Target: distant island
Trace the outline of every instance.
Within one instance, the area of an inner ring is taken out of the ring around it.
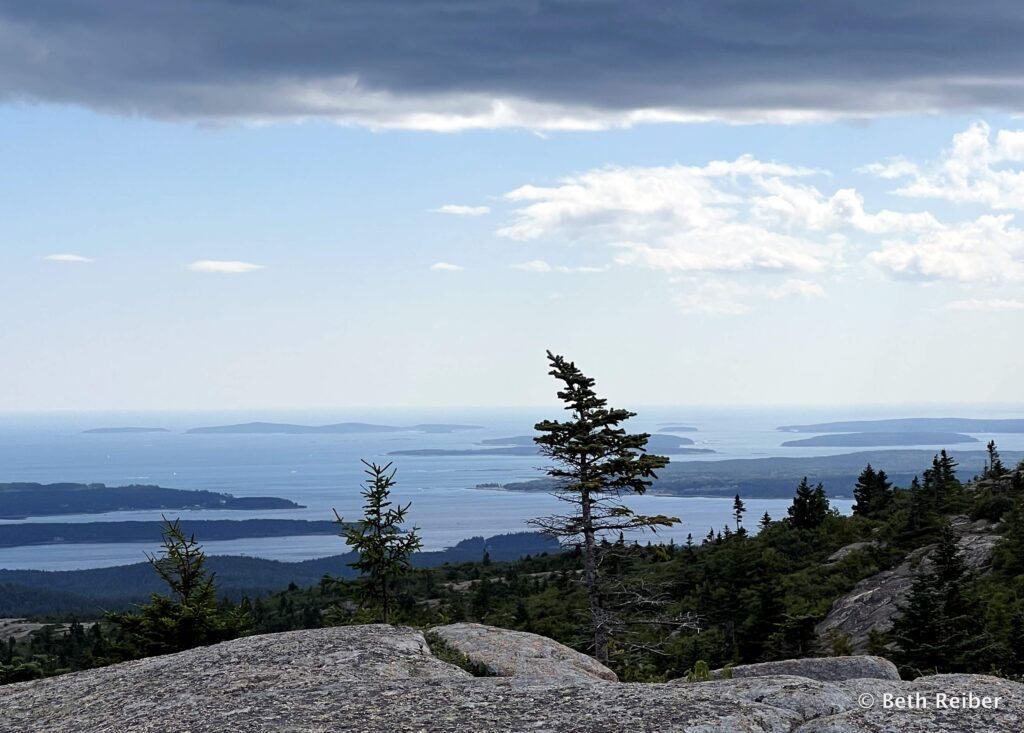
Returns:
[[[1024,433],[1024,419],[978,419],[956,418],[900,418],[894,419],[834,422],[800,425],[779,426],[777,430],[785,432],[812,433],[896,432],[943,432],[966,433]]]
[[[513,436],[508,438],[499,438],[480,440],[481,444],[495,447],[468,449],[441,449],[437,448],[419,449],[406,449],[389,452],[387,456],[419,456],[446,457],[469,456],[522,456],[539,455],[539,449],[532,436]],[[647,447],[648,452],[669,455],[715,454],[713,449],[684,447],[695,445],[691,439],[677,436],[657,434],[650,436]]]
[[[171,432],[165,428],[139,427],[102,427],[89,429],[82,431],[83,434],[112,434],[135,433],[164,433]]]
[[[152,542],[160,539],[162,521],[116,521],[111,522],[53,523],[38,522],[15,524],[0,524],[0,548],[47,544],[71,544]],[[339,530],[337,522],[330,520],[315,521],[287,519],[203,520],[185,520],[180,521],[185,534],[193,534],[205,541],[230,540],[248,538],[323,535],[336,535]]]
[[[534,446],[522,445],[524,446],[513,446],[489,448],[469,449],[407,449],[388,452],[387,456],[509,456],[525,456],[538,455],[538,449]]]
[[[684,425],[667,425],[665,426],[659,426],[659,431],[670,433],[687,432],[698,432],[698,428]]]
[[[535,445],[535,436],[529,435],[524,435],[520,436],[515,436],[504,438],[498,438],[484,439],[480,441],[480,445],[497,446],[530,446]]]
[[[867,464],[886,471],[890,479],[900,486],[908,486],[912,479],[930,466],[935,450],[908,449],[862,451],[831,456],[750,458],[702,461],[674,461],[660,471],[649,492],[656,495],[707,497],[731,497],[738,492],[743,498],[791,498],[798,483],[805,476],[812,482],[823,482],[829,497],[851,497],[858,476]],[[987,459],[986,451],[952,450],[951,454],[959,464],[958,473],[964,479],[982,471]],[[479,489],[550,492],[556,486],[548,479],[543,478],[529,481],[510,483],[499,486],[477,485]],[[1003,461],[1013,466],[1024,457],[1022,451],[1001,451]]]
[[[783,447],[873,447],[896,446],[946,446],[956,444],[978,442],[977,438],[964,434],[940,432],[861,432],[857,433],[833,433],[783,442]]]
[[[237,510],[269,510],[305,508],[293,501],[274,497],[235,497],[229,494],[202,490],[181,490],[149,485],[134,485],[111,487],[101,484],[60,483],[56,484],[21,483],[0,483],[0,519],[21,519],[32,516],[55,516],[71,514],[94,514],[135,510],[171,510],[194,509]]]
[[[449,433],[482,429],[482,426],[454,424],[419,424],[411,426],[395,426],[353,422],[338,423],[314,426],[264,422],[252,422],[241,424],[192,428],[185,432],[189,434],[340,434],[414,432],[431,433]]]

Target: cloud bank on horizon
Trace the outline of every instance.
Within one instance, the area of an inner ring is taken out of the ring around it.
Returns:
[[[96,110],[161,118],[224,122],[325,118],[346,124],[441,131],[510,127],[581,130],[675,121],[790,122],[909,113],[987,109],[1016,113],[1024,111],[1024,6],[1011,0],[860,3],[751,0],[667,3],[652,0],[552,0],[542,3],[501,0],[292,1],[169,3],[159,0],[92,0],[88,5],[72,0],[0,1],[0,98],[80,105]]]

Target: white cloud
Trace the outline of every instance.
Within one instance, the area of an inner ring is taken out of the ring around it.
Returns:
[[[457,205],[452,204],[442,206],[431,210],[431,212],[458,216],[465,216],[474,217],[486,215],[490,212],[489,206],[479,206]]]
[[[884,241],[880,250],[869,254],[868,259],[888,273],[902,278],[996,284],[1024,282],[1024,230],[1010,226],[1013,215],[984,215],[975,220],[936,231],[924,233],[911,242],[903,239]]]
[[[794,297],[798,297],[806,299],[825,297],[825,291],[822,285],[811,281],[795,279],[788,279],[779,286],[774,288],[766,289],[765,294],[775,300]]]
[[[929,212],[906,213],[883,210],[873,214],[866,212],[863,197],[853,188],[841,188],[828,198],[812,186],[793,185],[778,178],[772,178],[761,183],[766,195],[754,197],[751,206],[752,213],[755,219],[788,227],[798,227],[813,231],[834,230],[848,228],[870,234],[879,234],[897,231],[938,229],[943,225]]]
[[[1010,299],[969,299],[954,301],[947,303],[944,307],[945,310],[956,311],[975,311],[998,312],[1017,311],[1024,310],[1024,300]]]
[[[430,270],[435,271],[463,271],[465,268],[459,265],[442,261],[439,261],[430,266]]]
[[[1024,170],[1011,164],[1024,162],[1024,130],[999,130],[993,139],[991,127],[986,123],[978,122],[954,136],[951,148],[936,162],[920,167],[905,162],[898,164],[873,164],[861,169],[887,179],[901,179],[905,182],[893,192],[904,197],[937,199],[960,203],[971,203],[987,205],[995,209],[1024,209]]]
[[[609,265],[597,266],[552,266],[547,261],[538,259],[512,265],[512,268],[528,272],[541,273],[557,272],[562,273],[595,273],[607,271],[610,267]]]
[[[197,260],[188,265],[188,269],[196,272],[211,273],[238,274],[250,272],[264,268],[264,266],[252,263],[240,261],[206,260]]]
[[[881,163],[877,162],[860,167],[855,171],[873,175],[880,178],[889,180],[916,175],[919,171],[918,165],[899,157],[895,157]]]
[[[544,260],[532,260],[530,261],[512,265],[512,268],[528,272],[541,273],[547,273],[552,271],[552,266]]]
[[[616,262],[676,272],[727,271],[779,271],[818,272],[838,257],[834,240],[802,237],[758,219],[752,210],[777,179],[813,175],[813,170],[760,161],[748,155],[730,161],[713,161],[705,166],[611,167],[592,170],[560,180],[556,186],[523,186],[506,194],[507,200],[519,205],[512,222],[498,230],[498,235],[517,240],[558,239],[609,246],[619,250]]]
[[[43,259],[48,261],[66,263],[89,263],[94,261],[90,258],[75,254],[64,253],[62,254],[53,254],[45,256]]]

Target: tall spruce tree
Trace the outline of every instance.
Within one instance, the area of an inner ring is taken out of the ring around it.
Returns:
[[[362,492],[364,499],[364,517],[359,521],[349,524],[335,511],[336,520],[342,527],[341,534],[347,543],[358,555],[358,559],[349,565],[361,573],[358,581],[361,598],[366,607],[380,612],[380,617],[384,623],[390,623],[395,597],[394,583],[411,568],[411,555],[420,549],[421,543],[415,527],[407,532],[401,529],[411,504],[391,506],[390,494],[396,472],[389,464],[382,466],[363,460],[368,478]]]
[[[1003,477],[1008,471],[1002,462],[994,440],[990,440],[986,446],[987,454],[987,460],[983,474],[983,478],[990,479],[997,479]]]
[[[242,608],[218,605],[214,575],[206,570],[206,556],[195,535],[186,535],[177,519],[170,521],[165,518],[162,529],[163,551],[161,555],[147,555],[148,562],[168,587],[169,595],[151,594],[149,603],[141,606],[137,613],[110,613],[107,618],[121,627],[129,656],[148,656],[175,652],[236,638],[250,632],[251,620]]]
[[[814,529],[821,525],[828,515],[830,507],[828,500],[825,494],[823,484],[819,483],[812,488],[805,476],[798,486],[792,503],[788,510],[789,520],[792,526],[798,529]]]
[[[855,503],[853,507],[853,513],[860,516],[875,516],[882,512],[888,505],[893,496],[893,488],[884,470],[876,471],[869,463],[859,476],[854,488]]]
[[[986,629],[978,624],[976,604],[967,592],[968,571],[957,542],[957,536],[948,524],[942,526],[938,543],[928,557],[932,568],[915,576],[908,602],[900,608],[901,615],[894,621],[893,634],[899,650],[898,660],[907,670],[955,672],[972,669],[990,643]]]
[[[535,424],[535,430],[542,434],[535,438],[542,454],[556,462],[546,471],[556,484],[556,496],[571,507],[570,513],[534,519],[530,523],[566,544],[579,547],[582,554],[594,655],[601,662],[608,662],[610,639],[615,626],[614,615],[606,601],[606,591],[602,584],[601,561],[607,545],[603,540],[610,533],[666,527],[679,523],[680,519],[663,515],[649,516],[637,514],[622,502],[623,496],[643,494],[656,476],[656,471],[669,463],[669,458],[646,453],[649,433],[628,434],[620,425],[636,414],[623,409],[609,408],[606,400],[598,396],[594,389],[595,381],[562,356],[547,351],[550,374],[562,384],[557,394],[570,414],[568,421],[546,420]]]
[[[742,518],[746,510],[745,504],[741,499],[738,493],[734,496],[733,508],[733,512],[732,512],[735,523],[737,534],[742,530]]]

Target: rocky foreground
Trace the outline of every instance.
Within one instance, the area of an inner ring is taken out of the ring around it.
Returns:
[[[250,637],[214,646],[53,678],[0,687],[0,731],[15,733],[47,732],[306,733],[329,731],[474,731],[720,733],[767,731],[782,733],[839,733],[905,731],[1014,732],[1024,731],[1024,685],[979,675],[943,675],[902,682],[889,662],[873,657],[795,660],[736,668],[733,678],[694,683],[630,684],[617,682],[614,673],[589,658],[543,637],[473,624],[458,624],[430,630],[429,640],[416,630],[379,625],[344,627]],[[903,701],[905,709],[885,709],[884,700]]]

